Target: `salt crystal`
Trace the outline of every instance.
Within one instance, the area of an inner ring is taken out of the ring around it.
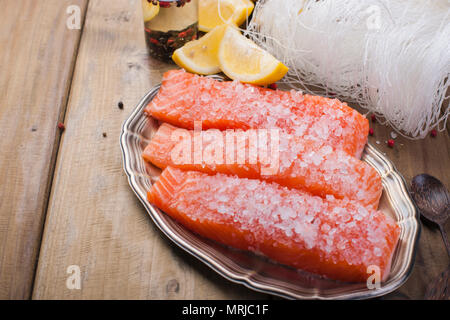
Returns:
[[[346,213],[341,216],[343,222],[345,223],[351,220],[351,218],[350,214]]]
[[[314,219],[314,216],[312,215],[305,215],[304,218],[307,223],[311,223]]]
[[[313,154],[311,158],[313,163],[315,164],[313,165],[319,166],[323,160],[323,158],[320,154],[314,153],[316,154]]]
[[[217,200],[221,202],[225,202],[229,201],[229,199],[226,195],[222,194],[220,194],[217,196]]]
[[[358,208],[358,213],[362,216],[367,216],[368,214],[368,213],[367,209],[361,206]]]
[[[382,252],[380,248],[375,248],[374,250],[374,254],[379,257],[382,255]]]
[[[339,242],[337,246],[338,249],[340,250],[344,250],[346,247],[346,241],[344,240],[340,242]]]
[[[217,209],[218,212],[223,214],[227,213],[227,209],[226,206],[219,206]]]
[[[325,231],[325,233],[329,231],[331,228],[328,224],[324,223],[326,224],[323,224],[321,228],[324,233]]]
[[[333,150],[331,146],[324,146],[321,150],[324,155],[328,155],[332,153]]]

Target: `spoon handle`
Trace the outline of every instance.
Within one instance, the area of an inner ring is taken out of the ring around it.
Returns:
[[[443,238],[447,251],[447,252],[450,257],[450,243],[446,232],[444,226],[444,224],[440,223],[439,226],[439,228]]]

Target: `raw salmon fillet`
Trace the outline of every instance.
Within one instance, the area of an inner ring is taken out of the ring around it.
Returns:
[[[219,81],[185,72],[184,70],[172,70],[164,74],[161,89],[157,95],[146,108],[145,112],[149,115],[164,122],[188,129],[194,129],[194,121],[202,121],[203,128],[232,129],[280,128],[298,136],[321,142],[360,158],[367,140],[369,127],[368,120],[358,112],[336,99],[330,99],[318,96],[304,95],[298,91],[285,91],[268,89],[248,84],[243,84],[237,81]]]
[[[377,209],[382,192],[381,178],[375,170],[366,163],[351,156],[342,151],[334,151],[329,145],[323,146],[314,141],[303,139],[280,131],[271,136],[269,131],[261,130],[236,131],[232,130],[222,131],[215,129],[198,132],[198,138],[194,137],[194,131],[179,128],[164,123],[160,127],[143,153],[143,158],[162,169],[170,166],[188,170],[201,171],[210,174],[221,173],[235,175],[245,178],[260,179],[276,182],[286,187],[300,189],[322,197],[330,194],[340,199],[345,198],[358,201],[364,205],[373,209]],[[201,146],[200,157],[195,155],[197,140]],[[251,154],[255,155],[254,159],[249,158]],[[271,146],[275,141],[278,146]]]
[[[399,237],[399,228],[395,222],[380,211],[368,210],[357,202],[335,199],[332,195],[323,199],[298,190],[285,188],[275,183],[235,177],[221,174],[211,175],[195,171],[185,171],[175,168],[167,167],[148,193],[148,200],[184,226],[202,236],[239,249],[260,253],[280,263],[325,276],[332,279],[351,282],[365,282],[369,276],[368,266],[378,266],[381,273],[381,279],[385,280],[389,274],[391,259]]]

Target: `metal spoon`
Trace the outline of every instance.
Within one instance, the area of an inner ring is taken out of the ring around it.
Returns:
[[[440,229],[449,257],[450,255],[450,243],[444,227],[450,216],[450,195],[448,191],[441,181],[432,176],[425,174],[420,174],[413,178],[411,186],[411,192],[416,204],[420,211],[422,216],[438,225]]]

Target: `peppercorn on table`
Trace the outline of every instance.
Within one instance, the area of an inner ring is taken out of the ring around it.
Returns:
[[[0,147],[0,299],[269,299],[273,298],[229,282],[167,240],[155,226],[131,190],[122,168],[122,157],[118,141],[122,124],[143,95],[161,80],[163,73],[175,67],[152,59],[148,56],[144,35],[140,0],[18,0],[3,1],[0,13],[0,67]],[[450,188],[450,140],[448,130],[415,142],[396,136],[394,146],[388,145],[393,129],[370,120],[371,132],[370,142],[390,158],[409,184],[415,175],[425,172],[435,176]],[[422,230],[412,275],[400,289],[384,297],[386,299],[423,298],[428,284],[447,268],[450,262],[438,229],[425,223]],[[74,270],[80,274],[81,282],[71,285],[67,282]]]

